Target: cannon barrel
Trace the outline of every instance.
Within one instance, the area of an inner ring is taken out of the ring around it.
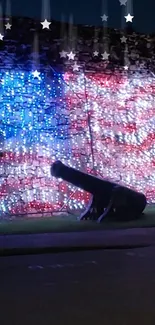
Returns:
[[[116,207],[117,204],[122,205],[127,209],[129,209],[130,213],[134,212],[140,214],[145,209],[146,205],[146,199],[145,195],[123,186],[110,181],[99,178],[85,173],[68,166],[64,165],[61,161],[55,161],[51,167],[51,174],[57,178],[60,178],[72,184],[73,185],[90,193],[95,197],[101,198],[104,207],[106,207],[109,203],[114,193],[118,193],[115,195]]]
[[[54,162],[51,168],[51,174],[57,178],[60,178],[83,190],[92,194],[96,196],[103,197],[103,193],[105,197],[106,195],[108,200],[110,196],[114,185],[114,184],[110,182],[85,173],[68,166],[64,165],[61,161],[58,161]]]

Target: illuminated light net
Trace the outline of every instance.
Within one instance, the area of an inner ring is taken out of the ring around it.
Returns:
[[[67,80],[73,79],[72,83],[75,93],[79,95],[80,101],[86,98],[87,102],[83,107],[83,112],[87,111],[90,117],[90,128],[92,136],[92,148],[94,159],[94,167],[98,175],[108,178],[116,182],[145,193],[147,197],[148,202],[155,202],[155,81],[153,77],[147,75],[143,76],[139,74],[130,76],[94,74],[95,75],[80,76],[74,77],[68,76]],[[68,87],[68,93],[70,92]]]
[[[67,164],[78,169],[104,177],[133,188],[146,194],[148,202],[155,202],[155,79],[151,76],[135,75],[131,76],[84,73],[73,74],[69,73],[48,75],[41,73],[40,80],[33,77],[30,71],[0,71],[0,98],[1,102],[0,111],[0,143],[3,156],[0,161],[0,214],[2,218],[7,214],[16,214],[65,210],[82,209],[88,201],[89,194],[75,188],[71,185],[51,177],[50,172],[51,163],[58,159]]]

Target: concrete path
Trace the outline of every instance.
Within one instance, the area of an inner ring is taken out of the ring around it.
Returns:
[[[31,253],[35,252],[40,249],[44,250],[57,251],[61,251],[73,249],[79,249],[106,248],[130,246],[132,247],[149,246],[155,244],[155,228],[136,228],[132,229],[115,230],[93,231],[82,232],[60,233],[37,234],[25,235],[0,235],[0,255],[7,254],[21,253],[25,252]]]

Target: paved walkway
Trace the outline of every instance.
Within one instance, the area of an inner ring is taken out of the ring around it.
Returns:
[[[31,253],[35,252],[40,249],[44,251],[48,250],[59,251],[67,250],[71,249],[102,248],[109,248],[118,247],[122,248],[127,246],[131,247],[138,246],[147,246],[155,244],[155,228],[133,228],[135,229],[112,230],[96,231],[82,232],[60,233],[37,234],[25,235],[0,235],[0,255],[21,253],[24,252]]]

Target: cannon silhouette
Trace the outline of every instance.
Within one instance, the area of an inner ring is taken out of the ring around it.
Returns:
[[[89,203],[85,210],[81,215],[79,219],[82,220],[88,220],[86,219],[96,220],[100,222],[106,217],[115,219],[116,220],[132,220],[139,217],[142,213],[145,208],[147,203],[145,195],[123,186],[85,173],[65,165],[61,161],[57,161],[52,164],[51,169],[51,175],[62,179],[83,190],[88,192],[92,195]]]

